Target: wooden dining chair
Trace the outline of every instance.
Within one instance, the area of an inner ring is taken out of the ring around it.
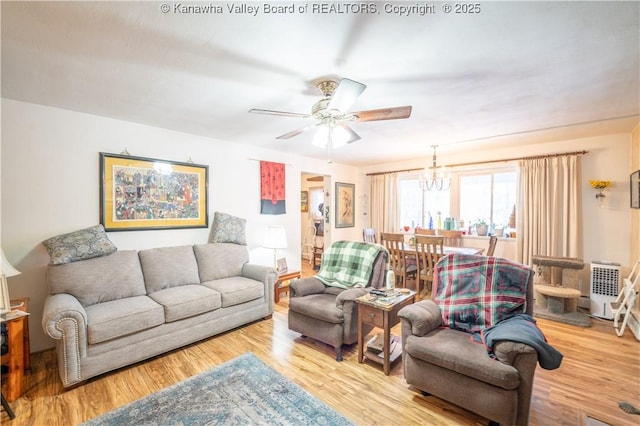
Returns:
[[[377,243],[377,234],[374,228],[364,228],[363,231],[363,240],[364,242],[373,243]]]
[[[498,239],[498,237],[494,235],[490,237],[489,244],[486,254],[486,256],[494,256],[494,254]]]
[[[408,278],[415,278],[417,269],[414,252],[408,253],[405,249],[404,235],[395,233],[381,233],[381,244],[386,248],[389,253],[389,261],[395,276],[396,284],[402,287],[406,287],[407,285]]]
[[[417,261],[417,287],[418,297],[421,299],[432,291],[433,273],[435,265],[444,254],[443,242],[444,238],[441,236],[415,235],[415,249]],[[424,291],[424,295],[421,289],[421,287]]]
[[[435,229],[420,228],[416,228],[415,230],[415,234],[418,235],[435,235]]]
[[[441,230],[439,233],[444,239],[444,246],[458,247],[462,246],[462,231]]]

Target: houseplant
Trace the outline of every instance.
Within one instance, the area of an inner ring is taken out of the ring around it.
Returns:
[[[488,226],[487,222],[483,219],[479,219],[475,222],[476,234],[479,236],[486,236],[488,232]]]

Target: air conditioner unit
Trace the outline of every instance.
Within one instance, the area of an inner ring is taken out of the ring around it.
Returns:
[[[611,262],[597,261],[593,261],[591,264],[590,301],[590,313],[594,316],[606,319],[613,319],[613,315],[609,303],[614,302],[618,296],[620,279],[620,265]]]

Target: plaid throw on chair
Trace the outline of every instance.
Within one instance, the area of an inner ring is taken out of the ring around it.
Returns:
[[[352,241],[336,241],[323,252],[320,269],[316,277],[326,285],[342,288],[361,287],[367,287],[373,270],[373,266],[378,255],[382,251],[386,251],[386,248],[378,244]]]
[[[434,302],[439,306],[442,313],[443,325],[455,329],[472,333],[478,332],[518,313],[524,313],[526,308],[526,296],[527,286],[532,270],[524,265],[500,258],[474,255],[450,254],[441,259],[434,267]]]

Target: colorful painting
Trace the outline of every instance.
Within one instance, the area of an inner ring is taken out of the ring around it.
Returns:
[[[100,153],[100,170],[101,180],[100,203],[100,217],[101,223],[107,231],[113,231],[208,227],[208,166],[124,155]]]

